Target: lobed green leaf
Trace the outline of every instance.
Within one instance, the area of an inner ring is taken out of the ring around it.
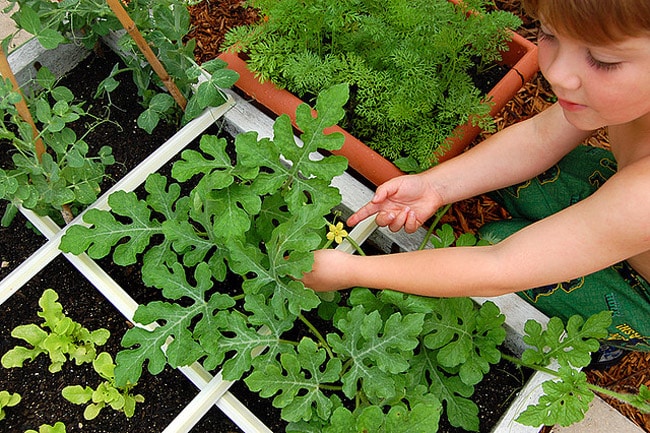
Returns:
[[[556,381],[552,380],[547,381],[542,384],[544,392],[536,405],[532,405],[519,415],[516,421],[528,426],[555,425],[568,426],[583,419],[585,413],[589,408],[589,404],[594,397],[594,393],[588,389],[586,374],[567,366],[562,366],[559,371],[561,379]]]

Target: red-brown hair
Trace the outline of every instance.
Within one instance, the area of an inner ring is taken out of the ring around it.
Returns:
[[[522,0],[526,12],[535,19],[541,19],[555,31],[592,44],[601,45],[619,41],[626,37],[634,37],[650,35],[650,0]]]

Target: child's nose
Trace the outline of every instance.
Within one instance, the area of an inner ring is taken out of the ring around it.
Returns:
[[[566,51],[564,52],[558,51],[555,56],[549,59],[547,66],[543,72],[546,79],[553,88],[561,88],[571,90],[579,88],[581,84],[581,71],[578,53]]]

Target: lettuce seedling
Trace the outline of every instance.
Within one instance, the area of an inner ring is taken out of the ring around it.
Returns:
[[[77,365],[94,361],[97,355],[96,347],[105,344],[110,335],[108,330],[101,328],[94,331],[90,331],[64,314],[61,304],[57,302],[58,295],[53,289],[46,289],[39,300],[39,304],[42,310],[36,314],[45,320],[41,325],[34,324],[20,325],[13,329],[11,335],[28,343],[32,347],[17,346],[5,353],[0,360],[4,368],[22,367],[25,361],[32,361],[41,354],[47,354],[51,362],[49,369],[50,373],[61,371],[63,364],[69,359],[74,360]]]
[[[66,433],[66,429],[65,425],[61,422],[57,422],[53,425],[44,424],[40,426],[38,431],[32,429],[24,431],[26,433]]]
[[[0,420],[4,419],[6,415],[4,411],[5,407],[12,407],[17,405],[21,400],[21,396],[17,393],[10,393],[3,389],[0,393]]]
[[[114,371],[115,365],[111,356],[107,352],[102,352],[92,362],[94,370],[105,380],[98,385],[96,389],[86,386],[77,385],[67,386],[62,390],[62,396],[72,403],[81,405],[91,402],[84,411],[84,419],[91,420],[97,417],[103,408],[108,406],[117,411],[122,411],[129,418],[134,415],[136,403],[144,402],[144,398],[141,394],[136,395],[132,395],[131,390],[135,385],[128,384],[124,386],[116,386]]]

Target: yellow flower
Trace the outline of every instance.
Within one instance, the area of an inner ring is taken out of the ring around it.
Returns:
[[[339,221],[336,225],[332,224],[329,224],[329,231],[326,236],[329,241],[334,241],[339,244],[341,243],[344,238],[348,236],[347,231],[343,229],[343,223]]]

